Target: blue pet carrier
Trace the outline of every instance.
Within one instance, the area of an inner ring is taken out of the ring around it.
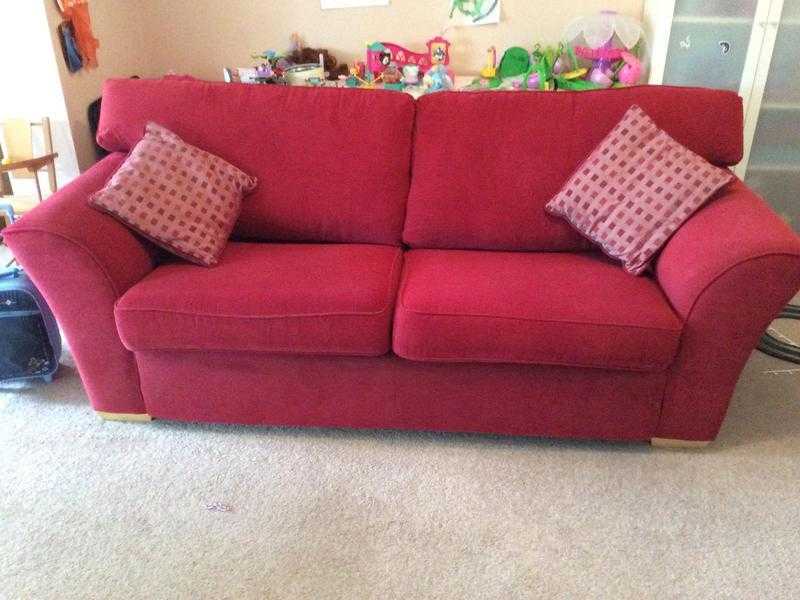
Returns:
[[[61,354],[61,338],[54,316],[39,292],[27,276],[17,267],[0,272],[0,381],[6,381],[41,378],[47,382],[51,381],[58,367]],[[6,213],[8,207],[2,207]]]

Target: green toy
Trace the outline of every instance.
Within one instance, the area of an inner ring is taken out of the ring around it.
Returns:
[[[543,91],[563,90],[578,91],[598,89],[599,85],[583,78],[587,72],[587,68],[580,68],[575,52],[568,46],[560,44],[556,47],[547,47],[543,48],[537,44],[532,54],[532,64],[530,69],[524,76],[522,84],[523,89],[533,88]]]
[[[498,67],[496,75],[489,83],[489,88],[496,88],[500,86],[503,79],[523,75],[530,70],[530,55],[526,49],[519,47],[511,47],[505,51]]]

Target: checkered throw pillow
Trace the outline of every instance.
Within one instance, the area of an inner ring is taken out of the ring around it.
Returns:
[[[206,266],[216,264],[239,215],[243,196],[255,188],[257,181],[221,158],[186,143],[174,133],[156,123],[148,123],[143,137],[104,188],[92,195],[89,200],[92,206],[113,216],[165,249],[192,262]]]
[[[729,171],[716,167],[680,144],[658,127],[639,106],[633,105],[614,128],[581,165],[545,208],[548,212],[566,218],[575,229],[600,246],[607,255],[622,261],[625,269],[632,274],[642,274],[653,257],[677,229],[718,190],[733,178]]]

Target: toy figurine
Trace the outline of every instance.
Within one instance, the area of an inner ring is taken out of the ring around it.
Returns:
[[[403,69],[406,65],[416,65],[419,69],[419,74],[423,75],[435,65],[449,65],[450,59],[449,50],[451,43],[444,38],[439,36],[427,41],[427,53],[416,53],[396,44],[385,42],[374,42],[367,45],[367,68],[376,75],[382,73],[389,64],[394,63],[399,69]]]
[[[254,81],[258,83],[276,83],[282,78],[285,70],[290,65],[287,60],[274,50],[266,50],[258,54],[252,54],[251,58],[263,61],[255,67],[255,76]]]
[[[390,62],[385,68],[382,74],[382,78],[385,84],[391,84],[400,83],[402,79],[403,75],[394,62]]]
[[[495,46],[491,46],[487,51],[487,65],[481,70],[480,74],[482,78],[489,79],[493,79],[496,75],[497,54]]]
[[[449,90],[453,88],[453,80],[445,66],[442,64],[438,64],[428,69],[423,78],[423,85],[427,93]]]
[[[406,85],[413,86],[419,84],[419,65],[405,65],[402,70],[403,74],[403,81]]]

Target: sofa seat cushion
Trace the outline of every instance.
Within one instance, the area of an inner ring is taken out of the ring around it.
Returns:
[[[183,263],[161,265],[124,294],[115,307],[116,322],[123,345],[132,350],[210,350],[257,351],[299,354],[377,356],[390,350],[391,321],[402,263],[402,250],[389,246],[332,244],[269,244],[232,242],[228,244],[217,267],[209,269]]]
[[[671,363],[677,352],[682,325],[658,286],[650,277],[633,277],[599,253],[525,253],[449,250],[412,250],[406,254],[393,334],[393,348],[398,355],[413,360],[425,361],[545,364],[643,371],[663,370]]]

